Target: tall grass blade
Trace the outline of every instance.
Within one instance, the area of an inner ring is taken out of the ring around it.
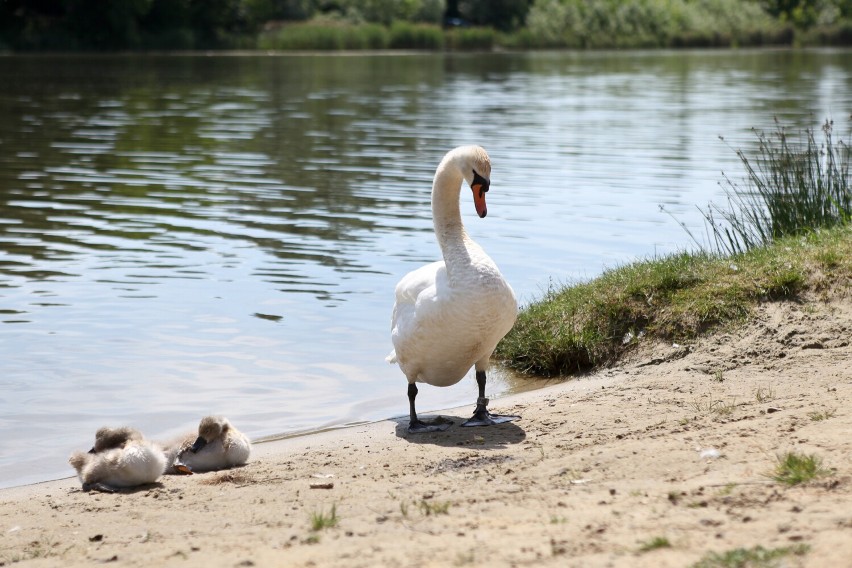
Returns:
[[[804,141],[791,140],[783,126],[776,122],[776,130],[770,134],[755,130],[758,141],[757,154],[749,158],[741,149],[736,152],[746,171],[745,188],[724,175],[728,205],[726,210],[712,203],[701,211],[716,251],[726,255],[739,254],[754,248],[765,246],[782,237],[803,234],[815,230],[849,223],[852,218],[852,180],[850,176],[850,164],[852,157],[849,146],[841,140],[833,139],[833,122],[827,119],[822,128],[823,144],[816,143],[812,128],[804,131]]]

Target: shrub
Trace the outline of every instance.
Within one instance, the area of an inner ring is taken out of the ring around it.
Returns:
[[[530,33],[524,40],[532,40],[533,46],[544,47],[621,48],[677,46],[681,47],[768,44],[787,39],[789,33],[779,34],[779,29],[786,29],[765,13],[756,1],[727,0],[539,0],[533,5],[527,18],[527,27]]]
[[[262,49],[283,50],[343,50],[382,49],[388,47],[390,39],[390,33],[383,26],[375,24],[363,24],[354,26],[342,24],[312,23],[290,24],[262,34],[258,41],[258,47]]]
[[[437,26],[425,24],[414,24],[400,21],[394,22],[390,29],[390,34],[389,47],[397,49],[408,49],[439,50],[443,48],[444,39],[442,30]]]
[[[449,30],[445,32],[446,47],[455,50],[491,50],[495,43],[496,35],[493,29],[489,28],[459,28],[461,29]]]

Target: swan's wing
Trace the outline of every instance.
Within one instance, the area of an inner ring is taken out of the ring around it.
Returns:
[[[404,304],[414,304],[421,293],[428,288],[435,286],[439,274],[447,272],[443,261],[436,261],[412,271],[405,275],[398,283],[395,290],[396,306]]]
[[[395,292],[396,300],[393,311],[391,326],[394,345],[398,347],[399,341],[407,337],[411,329],[422,323],[422,309],[418,310],[418,304],[422,307],[423,301],[435,296],[439,282],[446,282],[446,268],[443,261],[437,261],[421,267],[405,275],[396,286]],[[391,353],[387,359],[393,362],[396,358],[396,353]]]
[[[443,261],[436,261],[408,273],[398,283],[395,290],[395,302],[392,316],[391,329],[396,330],[402,318],[407,316],[410,318],[419,297],[425,293],[428,294],[428,290],[434,290],[438,278],[445,278],[446,269]]]

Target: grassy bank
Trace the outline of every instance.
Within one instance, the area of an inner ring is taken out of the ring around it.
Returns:
[[[611,363],[643,341],[687,341],[712,328],[744,322],[762,301],[796,299],[808,294],[847,293],[852,287],[852,227],[845,226],[782,239],[769,246],[728,257],[705,253],[681,253],[662,258],[645,260],[608,270],[601,276],[587,283],[551,289],[544,297],[523,309],[514,328],[499,345],[495,356],[517,371],[544,376],[555,376],[580,372]]]
[[[580,372],[611,363],[642,341],[653,340],[673,342],[690,340],[711,328],[744,322],[761,301],[797,299],[806,294],[845,293],[852,287],[852,152],[847,144],[832,137],[832,122],[823,124],[823,144],[818,144],[811,129],[797,139],[779,125],[771,135],[756,130],[760,146],[754,157],[737,150],[747,175],[742,185],[729,181],[729,211],[710,204],[704,216],[712,242],[697,253],[683,253],[641,261],[609,270],[588,283],[550,289],[543,298],[523,309],[513,330],[499,343],[496,355],[513,368],[529,374],[552,376]]]

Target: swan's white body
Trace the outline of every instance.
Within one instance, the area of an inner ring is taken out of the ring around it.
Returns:
[[[84,489],[95,488],[103,490],[111,490],[115,488],[128,488],[155,482],[164,472],[166,465],[166,457],[160,447],[146,440],[136,431],[128,428],[116,429],[103,428],[98,431],[95,445],[89,453],[75,452],[68,461],[75,469]]]
[[[186,466],[193,472],[215,471],[245,464],[250,457],[251,445],[249,438],[234,427],[226,418],[217,416],[207,416],[200,421],[198,432],[188,435],[168,447],[166,452],[170,473],[183,472],[177,466]]]
[[[513,290],[490,257],[468,235],[461,220],[459,201],[462,182],[466,180],[472,186],[477,211],[481,217],[485,217],[484,191],[489,190],[490,160],[482,148],[475,146],[458,147],[447,153],[436,170],[432,192],[432,206],[434,226],[443,259],[410,272],[396,286],[392,325],[392,341],[395,349],[386,360],[397,363],[410,383],[420,382],[442,387],[457,384],[473,366],[477,372],[484,372],[488,368],[490,357],[501,338],[513,327],[517,314],[517,303]]]
[[[446,268],[448,260],[431,263],[407,274],[396,287],[396,301],[392,321],[392,337],[394,352],[390,359],[396,361],[410,382],[420,382],[442,387],[454,385],[462,379],[472,367],[481,370],[487,370],[490,357],[499,341],[515,324],[517,305],[514,293],[493,262],[479,246],[465,235],[462,245],[465,254],[458,254],[458,249],[449,252],[456,270]]]

